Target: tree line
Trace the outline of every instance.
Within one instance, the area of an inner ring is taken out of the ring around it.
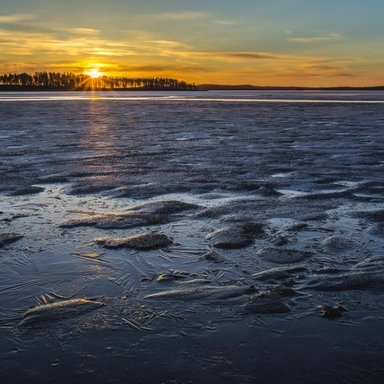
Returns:
[[[114,89],[118,90],[125,89],[138,89],[161,90],[193,90],[197,89],[195,84],[176,79],[159,77],[137,77],[139,78],[124,77],[102,76],[97,78],[93,78],[86,74],[75,74],[67,72],[63,73],[49,72],[36,72],[31,74],[25,73],[6,74],[0,75],[0,85],[21,88],[46,88],[62,90],[77,90],[100,89],[110,90]]]

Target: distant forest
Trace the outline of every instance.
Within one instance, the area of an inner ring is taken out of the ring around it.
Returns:
[[[157,77],[141,77],[137,78],[104,76],[93,78],[86,74],[61,73],[49,72],[36,72],[33,74],[22,73],[18,74],[8,74],[0,75],[0,90],[95,90],[141,90],[196,90],[197,86],[193,83],[188,83],[177,79]]]

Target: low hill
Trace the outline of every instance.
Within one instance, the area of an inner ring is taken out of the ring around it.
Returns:
[[[287,91],[310,90],[380,90],[384,90],[384,86],[364,87],[309,87],[287,86],[289,87],[281,86],[257,86],[245,84],[241,85],[232,85],[210,84],[201,84],[197,86],[198,90],[208,91],[209,90],[235,90],[264,91],[262,90],[269,91],[275,90],[282,91]]]

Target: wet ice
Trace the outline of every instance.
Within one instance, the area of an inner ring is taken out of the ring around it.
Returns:
[[[0,102],[0,212],[1,317],[13,318],[18,311],[36,305],[36,296],[56,294],[79,300],[84,297],[97,298],[104,304],[103,311],[74,330],[64,319],[60,323],[59,343],[66,343],[70,334],[95,331],[139,332],[143,338],[170,335],[177,338],[192,334],[198,338],[213,329],[233,347],[239,344],[225,332],[225,325],[233,325],[246,333],[263,326],[263,337],[276,326],[286,335],[306,317],[319,316],[318,307],[331,308],[344,307],[349,310],[339,321],[354,320],[356,339],[361,340],[365,331],[359,325],[370,315],[383,316],[383,266],[382,262],[384,201],[383,192],[384,141],[382,133],[383,104],[349,102],[359,97],[330,95],[332,102],[325,102],[322,95],[282,94],[280,103],[272,94],[264,95],[264,101],[249,100],[249,94],[196,93],[193,97],[180,95],[171,100],[160,95],[141,98],[121,95],[93,100],[85,98],[47,99]],[[290,297],[283,295],[282,283],[301,294]],[[47,326],[47,334],[55,331],[55,317]],[[248,340],[248,350],[255,350],[258,343]],[[383,96],[375,94],[363,98],[375,100]],[[132,348],[124,333],[125,346],[128,351]],[[184,340],[186,350],[194,348],[192,343]],[[223,369],[231,372],[231,364],[225,362]],[[202,359],[199,365],[212,370]],[[322,102],[307,102],[317,96]],[[109,339],[111,348],[116,346],[114,339]],[[17,363],[19,354],[15,354],[12,361]],[[152,355],[148,346],[143,353]]]

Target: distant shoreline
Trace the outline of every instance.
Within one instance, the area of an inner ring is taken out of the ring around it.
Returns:
[[[101,91],[109,92],[113,91],[117,92],[128,91],[150,91],[181,92],[190,91],[194,92],[199,91],[277,91],[384,91],[384,86],[360,87],[320,87],[272,86],[233,85],[206,84],[198,85],[197,84],[196,89],[191,89],[187,90],[183,89],[161,89],[141,87],[117,88],[76,88],[48,86],[33,86],[11,85],[0,85],[0,92],[78,92]]]
[[[384,86],[360,87],[350,87],[346,86],[342,87],[311,87],[289,86],[264,86],[242,85],[229,85],[207,84],[203,84],[198,86],[197,84],[198,90],[224,90],[263,91],[329,91],[333,90],[338,91],[349,91],[353,90],[368,91],[375,91],[373,90],[384,91]]]

